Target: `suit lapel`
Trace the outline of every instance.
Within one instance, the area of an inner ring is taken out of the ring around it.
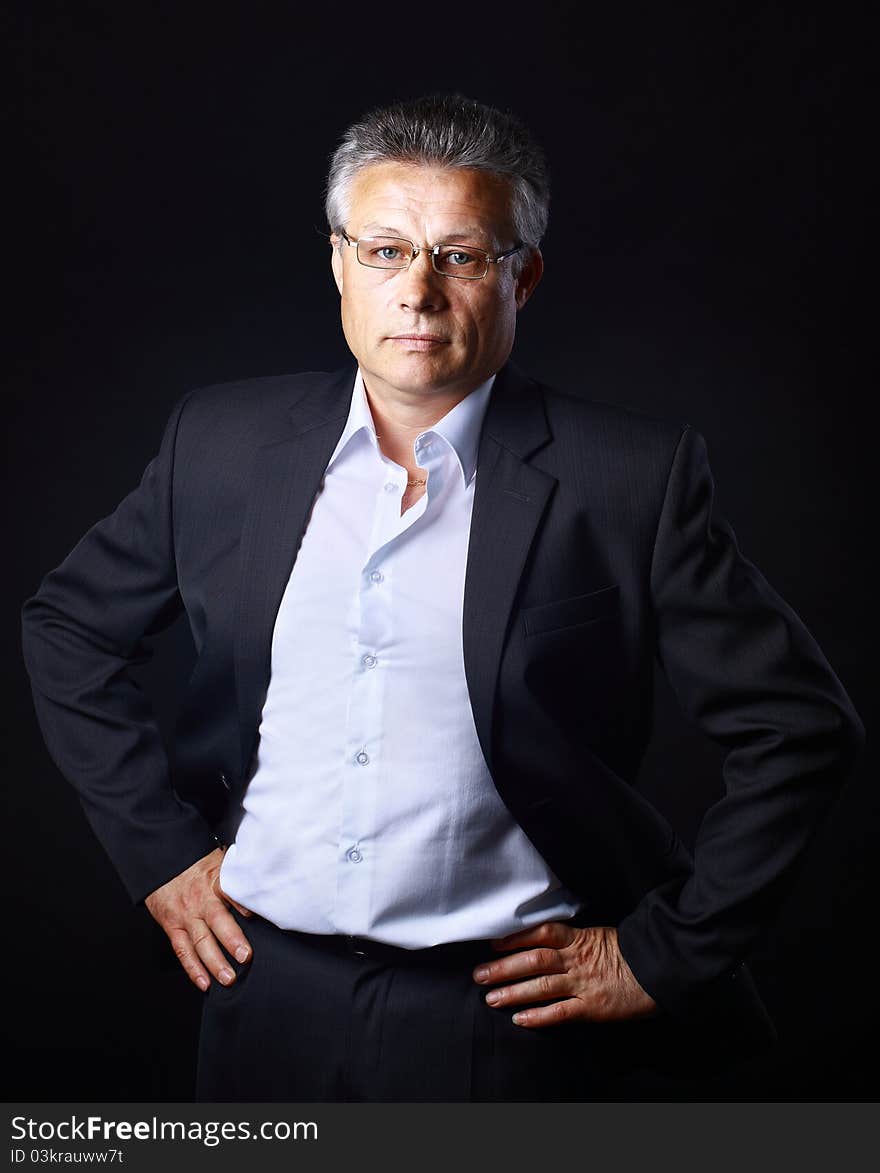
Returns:
[[[307,522],[309,513],[330,457],[342,431],[348,414],[356,369],[353,365],[323,378],[290,407],[288,436],[256,450],[241,538],[235,641],[235,668],[242,753],[242,773],[248,770],[269,680],[272,638],[276,616]]]
[[[497,374],[480,438],[465,582],[463,621],[464,665],[475,725],[487,765],[492,769],[492,718],[500,660],[511,611],[530,548],[557,482],[554,477],[528,463],[528,458],[551,438],[539,387],[510,362]]]

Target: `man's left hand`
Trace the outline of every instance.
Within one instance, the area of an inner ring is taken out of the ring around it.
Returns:
[[[616,928],[596,926],[582,928],[550,921],[494,941],[491,946],[501,951],[517,950],[504,958],[481,964],[474,971],[474,980],[481,984],[513,983],[491,991],[485,1001],[494,1008],[515,1008],[514,1021],[520,1026],[545,1027],[576,1020],[605,1022],[644,1017],[658,1012],[657,1003],[639,984],[619,950]],[[530,1009],[517,1009],[531,1002]],[[535,1007],[536,1001],[550,1004]]]

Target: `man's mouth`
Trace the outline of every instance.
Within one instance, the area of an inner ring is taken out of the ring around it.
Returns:
[[[446,344],[448,340],[442,336],[428,333],[412,333],[393,336],[389,339],[405,349],[421,351],[427,351]]]

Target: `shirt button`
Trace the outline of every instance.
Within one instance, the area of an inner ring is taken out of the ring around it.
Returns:
[[[375,570],[371,572],[370,577],[371,581],[378,583],[383,581],[384,577],[383,573],[379,570]]]
[[[362,750],[356,756],[356,760],[359,764],[364,765],[368,763],[370,759],[367,753]]]
[[[371,654],[365,654],[362,658],[361,663],[367,668],[374,668],[378,662],[377,657]]]
[[[389,493],[393,492],[397,489],[397,485],[393,482],[389,482],[391,481],[385,483],[384,487],[385,491]]]
[[[361,862],[363,858],[362,853],[355,847],[353,847],[348,850],[347,855],[348,860],[353,863]]]

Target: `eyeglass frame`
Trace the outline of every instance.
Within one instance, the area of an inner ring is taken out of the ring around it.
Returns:
[[[461,244],[462,248],[467,248],[482,255],[487,263],[486,271],[477,278],[461,274],[445,273],[436,268],[436,260],[439,250],[450,245],[438,244],[431,246],[418,246],[407,237],[380,235],[355,239],[350,237],[344,229],[340,227],[338,232],[347,244],[356,248],[356,259],[362,266],[378,271],[394,272],[407,271],[420,252],[424,251],[430,254],[433,271],[441,276],[459,280],[483,280],[489,274],[488,263],[497,264],[518,252],[524,247],[524,242],[520,241],[512,248],[493,257],[476,245],[467,245],[463,242],[451,242]],[[361,260],[356,247],[361,241],[389,239],[408,243],[412,250],[409,260],[405,265],[393,266],[370,265]]]

